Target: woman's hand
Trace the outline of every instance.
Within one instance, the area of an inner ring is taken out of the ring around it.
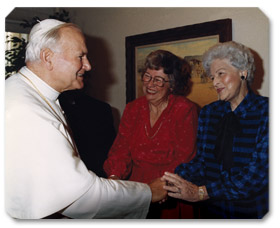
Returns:
[[[165,172],[164,177],[163,175],[162,180],[167,182],[167,185],[163,188],[168,191],[168,196],[184,200],[191,202],[196,202],[201,200],[199,194],[199,186],[196,185],[182,178],[176,174]],[[203,200],[208,199],[208,198],[205,186],[203,186],[204,193]]]

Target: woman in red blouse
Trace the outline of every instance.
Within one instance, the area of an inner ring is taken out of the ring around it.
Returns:
[[[194,158],[196,151],[195,145],[196,141],[197,121],[197,110],[196,105],[186,98],[184,96],[188,88],[188,82],[190,77],[188,65],[181,59],[168,51],[158,50],[151,53],[147,56],[142,77],[144,96],[137,99],[127,105],[124,111],[119,128],[118,134],[114,143],[104,164],[104,169],[109,178],[118,179],[130,179],[128,180],[147,183],[163,175],[165,171],[174,172],[174,169],[181,163],[188,162]],[[189,204],[169,199],[161,204],[152,205],[147,218],[193,218],[193,207]]]

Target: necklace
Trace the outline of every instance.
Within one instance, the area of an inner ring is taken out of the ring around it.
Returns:
[[[79,156],[77,148],[75,142],[73,138],[71,129],[68,126],[62,119],[49,102],[46,98],[29,78],[20,72],[17,72],[30,82],[32,86],[33,86],[35,90],[42,99],[43,99],[53,112],[56,117],[62,124],[64,128],[65,132],[67,132],[69,135],[72,141],[72,142],[70,141],[68,137],[65,136],[65,137],[70,144],[75,154],[75,155]]]
[[[160,124],[155,133],[151,136],[149,136],[146,124],[144,125],[145,131],[146,136],[150,139],[152,139],[156,136],[160,129],[162,125],[163,119]],[[168,105],[168,99],[166,105],[162,111],[163,113],[163,111]],[[151,107],[150,108],[151,110]]]
[[[146,123],[144,127],[145,129],[146,136],[150,139],[152,139],[156,136],[160,129],[162,125],[162,121],[160,124],[160,125],[156,131],[152,136],[149,136],[147,129]]]

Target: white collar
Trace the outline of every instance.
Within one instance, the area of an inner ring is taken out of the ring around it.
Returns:
[[[45,97],[49,99],[49,100],[56,101],[60,93],[50,86],[44,81],[29,69],[25,66],[20,69],[20,71],[21,73],[32,81],[32,82]],[[24,80],[30,84],[30,82],[28,82],[28,80],[23,77],[22,76],[23,80]]]

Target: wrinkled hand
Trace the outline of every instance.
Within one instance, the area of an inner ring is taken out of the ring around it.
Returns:
[[[182,178],[176,174],[165,172],[164,176],[160,179],[167,182],[167,185],[163,188],[168,191],[168,196],[184,200],[191,202],[195,202],[199,201],[198,188],[198,186]]]
[[[165,181],[162,181],[161,178],[157,178],[148,184],[151,190],[152,194],[152,198],[151,202],[153,203],[157,202],[161,203],[164,202],[167,196],[167,192],[164,188],[165,184]]]

